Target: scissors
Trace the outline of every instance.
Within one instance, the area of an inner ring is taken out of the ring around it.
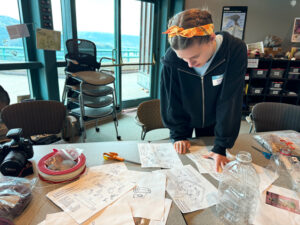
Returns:
[[[124,162],[124,161],[136,164],[140,164],[140,163],[128,160],[126,160],[118,155],[118,153],[114,152],[110,152],[106,153],[107,152],[103,153],[103,158],[106,160],[115,160],[119,161]]]
[[[271,153],[268,153],[259,149],[254,146],[251,147],[264,155],[263,156],[267,159],[270,159],[272,155]]]

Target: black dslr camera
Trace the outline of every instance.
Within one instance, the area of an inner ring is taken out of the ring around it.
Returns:
[[[22,171],[26,166],[28,158],[29,159],[33,157],[33,153],[32,142],[28,139],[22,138],[22,129],[20,128],[16,128],[8,131],[6,135],[7,138],[12,139],[12,140],[3,144],[0,144],[0,170],[3,175],[12,176],[19,176],[22,172]]]

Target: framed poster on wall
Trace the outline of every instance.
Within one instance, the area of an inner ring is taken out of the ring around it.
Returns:
[[[296,18],[295,19],[293,29],[292,37],[291,42],[300,42],[300,17]]]
[[[243,40],[244,38],[245,29],[246,23],[247,11],[248,7],[246,6],[224,6],[223,9],[222,14],[221,27],[221,31],[226,31],[233,35],[234,36]]]

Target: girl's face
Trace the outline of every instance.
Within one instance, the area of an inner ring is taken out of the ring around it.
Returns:
[[[212,57],[216,49],[216,46],[215,35],[211,35],[211,40],[207,43],[199,44],[195,42],[190,46],[188,48],[180,50],[174,50],[179,58],[183,59],[186,63],[187,62],[189,67],[201,67],[205,65],[208,60]]]

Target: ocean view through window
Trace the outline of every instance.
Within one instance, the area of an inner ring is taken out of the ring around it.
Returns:
[[[75,5],[77,32],[78,39],[85,39],[93,41],[96,45],[97,49],[97,56],[98,60],[102,57],[116,58],[115,33],[115,20],[116,18],[114,1],[100,0],[76,0]],[[151,61],[140,57],[144,57],[145,49],[151,53],[151,46],[143,44],[141,40],[145,35],[149,35],[146,30],[141,28],[142,24],[143,8],[147,3],[131,0],[121,0],[121,9],[122,13],[121,20],[121,63],[143,63]],[[12,5],[0,10],[0,63],[8,63],[26,62],[22,38],[10,40],[6,28],[7,25],[14,25],[20,23],[17,0],[10,1],[4,3],[4,0],[0,0],[3,4]],[[150,66],[143,66],[143,68],[148,68],[141,70],[142,66],[137,66],[122,66],[119,82],[122,80],[122,100],[132,100],[138,98],[150,97],[149,88],[149,76]],[[8,86],[20,90],[25,95],[29,95],[29,85],[27,75],[28,70],[14,70],[13,67],[11,71],[0,72],[1,78],[1,86]],[[52,0],[52,15],[54,30],[59,31],[63,34],[64,30],[62,26],[61,4],[61,0]],[[59,67],[58,72],[60,98],[65,77],[64,71],[64,67]],[[65,61],[64,42],[62,34],[61,50],[56,52],[56,57],[57,61]],[[35,36],[35,29],[38,27],[32,23],[27,24],[31,36]],[[115,72],[115,66],[102,68]],[[103,60],[102,64],[112,64],[112,60]],[[9,90],[9,95],[16,95],[17,91]],[[17,96],[12,96],[12,103],[16,102]],[[139,79],[146,76],[146,87],[144,80]],[[9,79],[4,79],[9,76],[18,80]],[[20,87],[15,86],[22,80]],[[13,82],[8,85],[7,82]]]
[[[20,24],[18,5],[17,0],[8,1],[4,0],[0,0],[0,5],[5,7],[0,7],[0,63],[4,63],[23,62],[25,61],[23,42],[21,38],[17,39],[10,39],[7,31],[5,26]],[[10,99],[11,104],[17,102],[17,96],[24,95],[29,95],[29,85],[28,81],[27,70],[10,70],[6,71],[0,71],[0,83],[3,88],[8,92]]]

